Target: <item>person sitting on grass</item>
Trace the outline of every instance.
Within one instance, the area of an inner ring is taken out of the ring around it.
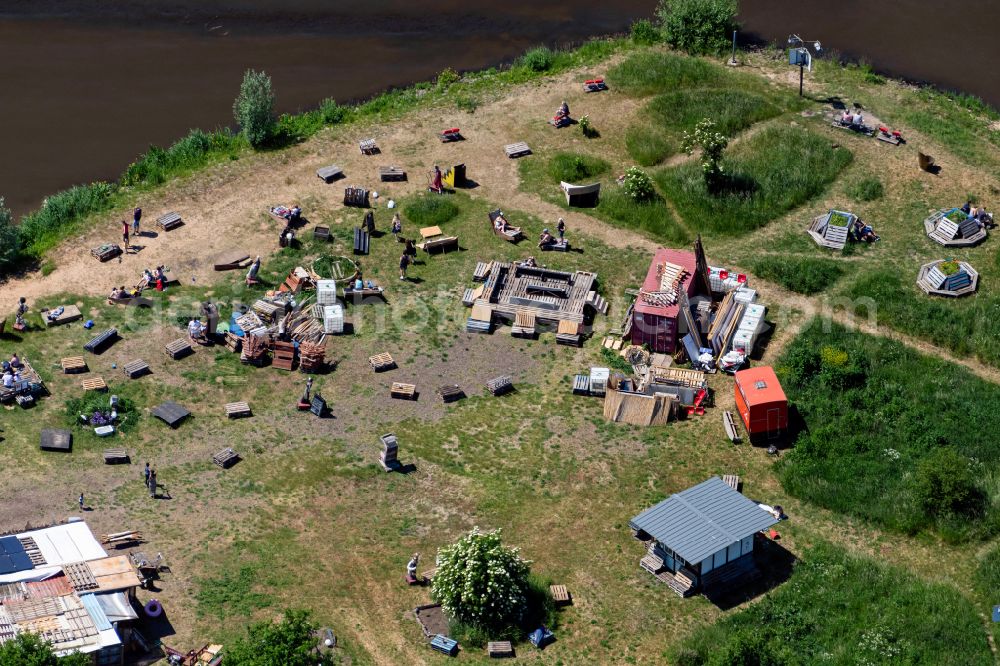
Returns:
[[[119,299],[121,295],[121,291],[118,287],[114,287],[111,292],[108,298],[109,304],[113,304],[113,302]]]
[[[555,238],[553,237],[548,228],[545,228],[540,236],[538,247],[543,248],[547,246],[555,244],[556,242]]]
[[[197,319],[191,319],[188,325],[188,330],[189,336],[192,342],[200,343],[201,341],[205,340],[205,333],[203,324]]]
[[[12,372],[8,369],[4,374],[2,379],[4,388],[9,389],[13,387],[14,383],[14,376]]]
[[[849,126],[853,124],[853,115],[850,110],[846,109],[845,110],[840,120],[841,124],[844,125]]]

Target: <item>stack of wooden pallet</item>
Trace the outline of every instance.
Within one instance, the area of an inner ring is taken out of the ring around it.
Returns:
[[[226,416],[231,419],[234,418],[239,418],[252,416],[251,408],[247,402],[239,402],[229,403],[225,405]]]
[[[123,365],[123,373],[132,380],[142,376],[150,371],[148,364],[142,360],[136,360]]]
[[[85,379],[82,381],[82,385],[85,391],[106,391],[108,388],[105,381],[102,377],[94,377],[96,378]]]
[[[325,341],[324,325],[313,318],[311,312],[307,311],[301,311],[288,322],[288,331],[291,338],[301,343],[306,342],[320,344]]]
[[[253,335],[247,335],[244,339],[242,347],[241,358],[241,362],[259,366],[264,362],[268,349],[267,341],[264,337]]]
[[[239,352],[242,346],[242,339],[234,333],[227,331],[225,334],[225,346],[233,353]]]
[[[494,396],[498,396],[513,390],[512,380],[510,376],[500,376],[488,381],[486,385],[487,390]]]
[[[274,341],[272,364],[276,368],[290,371],[293,369],[295,354],[295,347],[293,343],[288,342]]]
[[[464,391],[462,390],[460,386],[452,384],[443,386],[438,389],[438,393],[441,397],[444,403],[450,403],[461,399],[465,397]]]
[[[278,304],[267,300],[259,299],[253,303],[251,307],[252,311],[257,314],[261,321],[266,324],[271,324],[284,315],[284,304]]]
[[[375,372],[382,372],[396,367],[396,364],[392,356],[388,353],[381,353],[370,357],[369,360],[370,364]]]
[[[401,167],[395,166],[383,166],[379,168],[379,174],[381,181],[385,182],[396,181],[404,181],[407,179],[405,170]]]
[[[212,462],[224,469],[230,467],[240,460],[240,456],[231,448],[225,448],[216,453],[212,457]]]
[[[249,311],[237,318],[236,322],[240,329],[244,331],[248,335],[260,335],[266,332],[266,327],[254,311]]]
[[[70,374],[89,371],[87,365],[82,356],[75,356],[61,359],[61,364],[64,374]]]
[[[515,337],[534,338],[535,334],[536,319],[534,313],[522,311],[516,311],[515,320],[512,327],[511,335]]]
[[[364,208],[368,207],[368,192],[365,188],[350,186],[345,188],[344,201],[345,206],[357,207]]]
[[[302,342],[299,347],[299,354],[300,370],[305,373],[313,373],[317,372],[324,366],[325,360],[325,345],[320,343]]]
[[[189,341],[183,338],[173,341],[165,346],[165,351],[172,359],[177,360],[191,354],[193,350]]]
[[[84,349],[92,353],[99,353],[102,349],[116,341],[118,337],[117,329],[112,328],[105,331],[94,338],[84,345]]]
[[[169,212],[156,219],[156,226],[165,231],[170,231],[184,224],[180,214],[173,212]]]
[[[127,464],[129,461],[129,456],[126,449],[121,447],[105,449],[103,453],[104,464]]]
[[[367,155],[371,155],[379,153],[380,151],[374,138],[370,138],[359,141],[359,147],[362,154]]]

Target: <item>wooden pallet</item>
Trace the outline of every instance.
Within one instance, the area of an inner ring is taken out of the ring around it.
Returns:
[[[62,565],[63,572],[67,577],[74,590],[78,592],[83,591],[97,589],[99,586],[89,566],[86,562],[79,562],[75,563]]]
[[[342,169],[334,164],[329,166],[323,167],[317,170],[317,175],[320,179],[329,184],[333,182],[344,175]]]
[[[193,353],[193,348],[188,340],[182,338],[165,345],[165,351],[172,359],[177,360]]]
[[[219,451],[212,456],[213,463],[222,468],[226,469],[234,465],[241,459],[240,455],[231,448],[227,447]]]
[[[359,227],[354,229],[353,253],[357,255],[366,255],[369,253],[370,241],[370,233],[365,229]]]
[[[490,658],[502,658],[513,657],[515,656],[514,649],[510,641],[489,641],[487,647],[487,653]]]
[[[346,206],[352,207],[367,208],[369,204],[368,199],[368,192],[366,189],[359,187],[347,187],[345,190],[343,203]]]
[[[523,142],[517,142],[505,146],[505,152],[508,158],[517,158],[533,154],[527,143]]]
[[[101,377],[96,377],[94,378],[86,379],[82,380],[82,385],[85,391],[104,391],[108,388],[105,380]]]
[[[367,138],[359,141],[359,146],[360,152],[364,155],[371,155],[378,154],[380,150],[374,138]]]
[[[123,250],[118,244],[106,244],[95,248],[91,249],[90,253],[101,262],[105,262],[122,254]]]
[[[457,385],[444,385],[437,390],[444,403],[450,403],[461,399],[465,397],[464,391]]]
[[[500,376],[486,382],[486,388],[492,395],[497,396],[501,395],[513,390],[512,380],[510,376]]]
[[[239,418],[252,416],[252,412],[250,407],[247,402],[234,402],[225,404],[225,410],[227,418]]]
[[[291,371],[294,365],[295,351],[294,343],[289,342],[275,342],[273,351],[272,366],[284,370]]]
[[[412,400],[416,399],[417,394],[416,385],[406,383],[394,382],[391,387],[390,394],[392,398],[401,399]]]
[[[170,231],[183,225],[184,223],[180,215],[175,212],[169,212],[156,219],[156,226],[165,231]]]
[[[61,359],[61,366],[65,374],[88,372],[88,367],[82,356],[74,356]]]
[[[84,345],[84,349],[92,353],[97,353],[117,340],[118,336],[118,332],[114,327],[103,332]]]
[[[385,182],[402,181],[406,181],[407,179],[406,171],[402,168],[397,166],[383,166],[379,168],[379,176],[381,181]]]
[[[727,475],[723,475],[722,479],[725,483],[738,492],[740,491],[741,480],[738,475],[729,474]]]
[[[431,648],[450,656],[454,656],[457,652],[458,648],[458,642],[441,634],[436,634],[431,640],[429,644]]]
[[[572,603],[571,596],[565,585],[550,585],[550,592],[554,601],[558,605],[568,605]]]
[[[127,464],[129,461],[129,456],[125,448],[110,448],[104,450],[103,454],[104,464]]]
[[[142,360],[136,360],[122,366],[123,374],[131,379],[136,379],[150,372],[150,368],[146,362]]]
[[[579,374],[574,376],[573,387],[573,394],[578,395],[589,395],[590,391],[590,377],[586,374]]]
[[[382,372],[396,367],[396,364],[392,356],[388,353],[381,353],[373,356],[369,357],[369,362],[375,372]]]

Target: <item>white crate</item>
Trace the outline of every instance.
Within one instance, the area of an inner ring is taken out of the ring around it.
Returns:
[[[735,296],[736,303],[749,304],[755,303],[756,298],[756,291],[742,286],[737,292]]]
[[[610,368],[592,367],[590,373],[590,393],[596,395],[605,395],[607,386],[610,375]]]
[[[344,315],[342,306],[338,304],[326,306],[324,310],[324,332],[328,334],[338,334],[343,333],[344,327]]]
[[[744,317],[756,317],[762,320],[765,315],[766,311],[766,307],[763,305],[754,303],[747,306],[745,310]]]
[[[746,354],[748,355],[752,352],[756,336],[753,332],[745,330],[739,330],[733,337],[731,344],[731,349],[744,349]]]
[[[337,303],[336,284],[336,280],[317,280],[316,285],[317,303],[321,305],[332,305]]]

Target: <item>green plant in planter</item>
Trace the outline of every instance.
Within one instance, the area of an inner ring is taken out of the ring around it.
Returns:
[[[943,274],[947,276],[955,274],[959,272],[960,266],[958,262],[954,260],[947,260],[939,263],[938,268],[941,272]]]

